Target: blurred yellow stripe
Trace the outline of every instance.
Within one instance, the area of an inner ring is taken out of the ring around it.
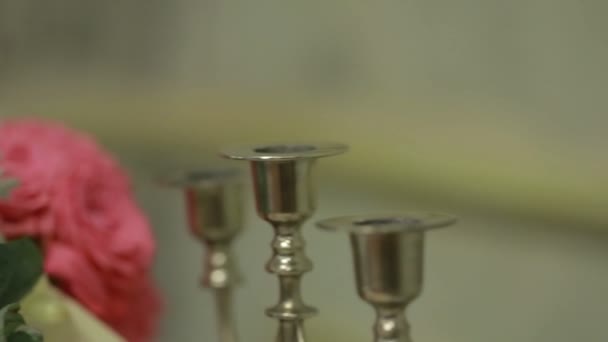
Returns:
[[[343,101],[312,101],[290,98],[285,94],[265,95],[191,89],[182,91],[148,90],[122,88],[84,87],[47,94],[29,89],[15,89],[4,94],[0,110],[7,114],[37,113],[41,116],[62,120],[93,133],[110,146],[163,159],[181,151],[209,153],[224,144],[289,140],[296,141],[315,139],[347,142],[353,147],[351,153],[327,163],[328,174],[363,186],[380,188],[414,201],[429,201],[437,205],[456,205],[478,210],[488,210],[516,216],[527,216],[577,228],[608,228],[608,181],[605,171],[608,163],[606,159],[592,158],[601,152],[582,154],[561,152],[559,145],[552,147],[548,138],[536,135],[507,114],[465,103],[433,104],[432,99],[414,101],[372,98]]]

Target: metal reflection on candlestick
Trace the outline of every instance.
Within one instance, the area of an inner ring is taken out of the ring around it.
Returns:
[[[242,229],[242,188],[239,169],[213,169],[190,171],[171,177],[166,183],[172,186],[181,188],[184,192],[188,219],[191,233],[206,246],[205,251],[203,273],[201,281],[203,287],[214,290],[216,305],[219,337],[221,342],[237,342],[237,334],[232,311],[232,289],[241,279],[231,249],[231,243]]]
[[[279,303],[265,311],[267,315],[278,320],[279,324],[276,342],[305,342],[303,320],[316,314],[318,310],[305,304],[301,295],[300,281],[303,274],[312,270],[312,263],[304,251],[305,243],[300,231],[301,224],[313,214],[316,207],[316,200],[312,177],[313,165],[318,158],[340,154],[346,151],[347,147],[341,144],[311,144],[291,144],[263,145],[223,149],[222,156],[233,159],[248,160],[250,163],[258,215],[273,226],[275,235],[272,245],[274,254],[266,266],[267,271],[277,275],[279,279]]]
[[[350,235],[358,295],[375,308],[377,317],[374,326],[374,342],[411,342],[410,331],[404,312],[409,303],[419,296],[422,290],[424,235],[427,230],[451,225],[456,221],[448,216],[433,214],[392,214],[388,215],[371,215],[342,217],[323,220],[316,224],[323,229],[347,231]]]

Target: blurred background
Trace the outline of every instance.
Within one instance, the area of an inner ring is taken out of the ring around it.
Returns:
[[[322,161],[319,166],[319,217],[401,209],[441,210],[461,217],[458,226],[429,235],[425,294],[410,307],[415,340],[435,342],[602,342],[607,340],[608,298],[603,292],[608,286],[608,180],[605,130],[608,126],[608,2],[597,0],[432,0],[378,1],[346,0],[291,2],[272,0],[135,0],[124,2],[81,0],[0,0],[0,117],[35,115],[58,120],[93,134],[131,168],[142,204],[152,220],[159,244],[155,274],[168,302],[158,341],[212,341],[215,337],[212,298],[197,288],[202,250],[187,234],[180,194],[158,187],[153,178],[172,169],[223,163],[214,156],[220,145],[251,142],[319,140],[343,141],[353,147],[347,155]],[[311,224],[304,230],[316,270],[305,278],[305,297],[322,312],[307,324],[311,341],[369,341],[372,310],[356,298],[346,237],[318,232]],[[270,252],[271,229],[257,219],[248,193],[247,230],[236,244],[247,282],[238,293],[238,319],[245,342],[271,340],[276,325],[262,311],[276,300],[276,280],[262,270]]]

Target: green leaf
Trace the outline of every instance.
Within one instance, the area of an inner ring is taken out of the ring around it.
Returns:
[[[7,337],[7,342],[43,342],[43,338],[42,334],[38,331],[34,329],[27,326],[22,326],[19,331],[12,334]]]
[[[43,338],[42,334],[36,330],[26,325],[25,321],[19,312],[20,307],[19,304],[10,304],[0,310],[0,342],[42,342]]]
[[[0,308],[9,304],[18,302],[33,288],[43,271],[43,262],[41,253],[35,243],[30,239],[25,238],[16,240],[0,245]]]
[[[0,322],[4,322],[3,334],[8,336],[17,330],[20,326],[25,324],[25,321],[19,312],[20,306],[17,304],[10,304],[3,309],[0,313]]]
[[[29,342],[38,341],[38,340],[24,332],[19,332],[12,334],[7,337],[7,342]]]
[[[24,318],[20,315],[19,311],[20,307],[19,304],[11,304],[6,306],[0,310],[0,336],[4,337],[8,336],[16,331],[19,326],[25,324]]]

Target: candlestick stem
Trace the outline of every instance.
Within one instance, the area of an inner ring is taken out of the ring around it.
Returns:
[[[218,288],[214,290],[214,295],[216,303],[217,319],[219,338],[221,342],[237,342],[238,340],[232,312],[232,288]]]
[[[305,243],[300,231],[300,226],[296,224],[274,224],[275,236],[272,243],[273,255],[265,267],[269,272],[277,275],[279,280],[279,303],[265,311],[268,316],[279,320],[279,330],[277,337],[277,342],[304,342],[304,335],[303,320],[316,314],[318,310],[303,303],[301,291],[301,276],[312,269],[312,263],[304,252]]]

